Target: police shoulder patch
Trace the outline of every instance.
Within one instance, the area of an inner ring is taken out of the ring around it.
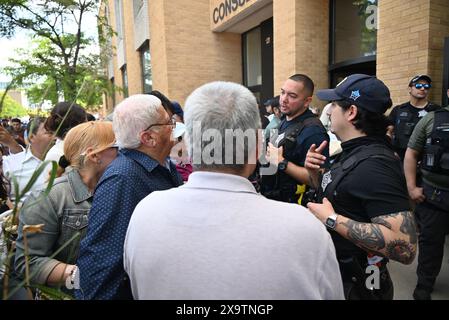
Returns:
[[[327,186],[332,182],[331,171],[329,171],[325,173],[322,178],[321,187],[323,191],[324,192]]]

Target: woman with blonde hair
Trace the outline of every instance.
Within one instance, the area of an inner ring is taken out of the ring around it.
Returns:
[[[15,269],[18,274],[29,279],[32,284],[41,284],[56,286],[64,284],[70,275],[73,279],[76,268],[75,264],[78,254],[80,241],[85,235],[87,230],[88,216],[95,187],[107,166],[115,159],[117,152],[114,133],[111,122],[95,122],[81,123],[68,132],[64,140],[64,153],[59,162],[59,172],[64,174],[56,179],[47,196],[43,189],[31,194],[24,204],[20,212],[19,232],[16,244]],[[26,225],[40,225],[40,232],[27,231]],[[28,259],[24,256],[28,252]]]

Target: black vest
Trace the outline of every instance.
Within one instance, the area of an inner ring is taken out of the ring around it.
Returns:
[[[409,103],[405,103],[399,106],[394,125],[395,127],[394,131],[393,144],[396,148],[405,150],[407,148],[408,142],[413,131],[413,130],[420,119],[419,114],[416,110],[412,110],[409,106]],[[429,102],[429,103],[423,110],[428,112],[438,110],[439,106]]]
[[[296,140],[299,135],[302,131],[305,128],[313,126],[317,126],[321,127],[325,130],[322,123],[316,115],[308,117],[302,121],[298,121],[294,124],[290,126],[286,129],[284,133],[284,137],[279,143],[278,147],[284,146],[284,150],[289,151],[295,148],[297,142]]]
[[[435,112],[434,123],[431,134],[427,139],[425,144],[422,162],[422,169],[429,171],[446,175],[449,175],[449,112],[445,109],[441,109],[436,111]]]
[[[298,192],[298,182],[296,181],[285,173],[278,171],[275,175],[269,176],[262,176],[262,194],[266,197],[270,199],[291,203],[297,203],[305,205],[307,201],[298,202],[301,198],[301,193]],[[283,139],[278,143],[277,147],[284,147],[284,157],[288,160],[287,154],[291,152],[295,149],[297,142],[297,138],[305,128],[315,126],[322,127],[325,133],[324,126],[316,115],[312,114],[301,121],[295,119],[296,122],[285,129]],[[309,190],[306,186],[304,190]],[[284,118],[283,122],[286,121]]]
[[[398,170],[401,170],[399,159],[394,153],[393,151],[384,145],[379,143],[360,146],[351,151],[351,152],[341,163],[338,155],[329,171],[324,174],[321,181],[321,185],[319,189],[318,196],[319,201],[322,202],[322,200],[325,196],[332,204],[337,194],[337,188],[342,179],[351,171],[357,167],[360,163],[369,158],[377,158],[384,159],[387,161],[393,161],[398,163]]]

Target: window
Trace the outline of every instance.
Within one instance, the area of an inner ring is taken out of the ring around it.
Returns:
[[[333,87],[350,74],[355,73],[362,73],[372,75],[376,74],[377,27],[377,14],[378,10],[377,6],[378,0],[331,0],[330,13],[330,36],[330,52],[329,56],[330,86]]]
[[[266,19],[268,20],[263,21],[256,27],[242,34],[242,59],[243,83],[256,97],[259,103],[265,101],[269,98],[273,98],[273,18]]]
[[[111,89],[112,105],[112,109],[114,109],[116,104],[116,98],[115,93],[116,95],[115,86],[115,81],[113,76],[110,80]]]
[[[118,0],[115,0],[114,6],[115,10],[116,24],[116,28],[117,36],[119,39],[123,39],[124,30],[123,29],[123,16],[122,5],[122,1]]]
[[[141,72],[143,88],[143,93],[150,93],[152,90],[152,80],[151,59],[149,45],[150,44],[147,40],[144,45],[139,49],[141,65]]]
[[[133,11],[134,17],[137,17],[139,13],[139,11],[140,11],[144,4],[144,0],[133,0]]]
[[[377,0],[333,0],[333,38],[334,42],[332,60],[333,64],[348,60],[372,56],[376,56],[377,32]]]
[[[128,82],[127,69],[125,64],[121,69],[122,77],[122,85],[123,93],[125,98],[128,97],[129,94],[128,89]]]
[[[244,34],[243,35],[244,64],[244,76],[245,74],[244,82],[247,87],[252,87],[257,86],[262,84],[262,75],[261,48],[261,31],[260,27],[258,27]]]

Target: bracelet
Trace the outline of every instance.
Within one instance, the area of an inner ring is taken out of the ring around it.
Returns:
[[[76,272],[77,274],[78,267],[75,265],[71,272],[70,277],[70,281],[73,286],[75,284]]]

